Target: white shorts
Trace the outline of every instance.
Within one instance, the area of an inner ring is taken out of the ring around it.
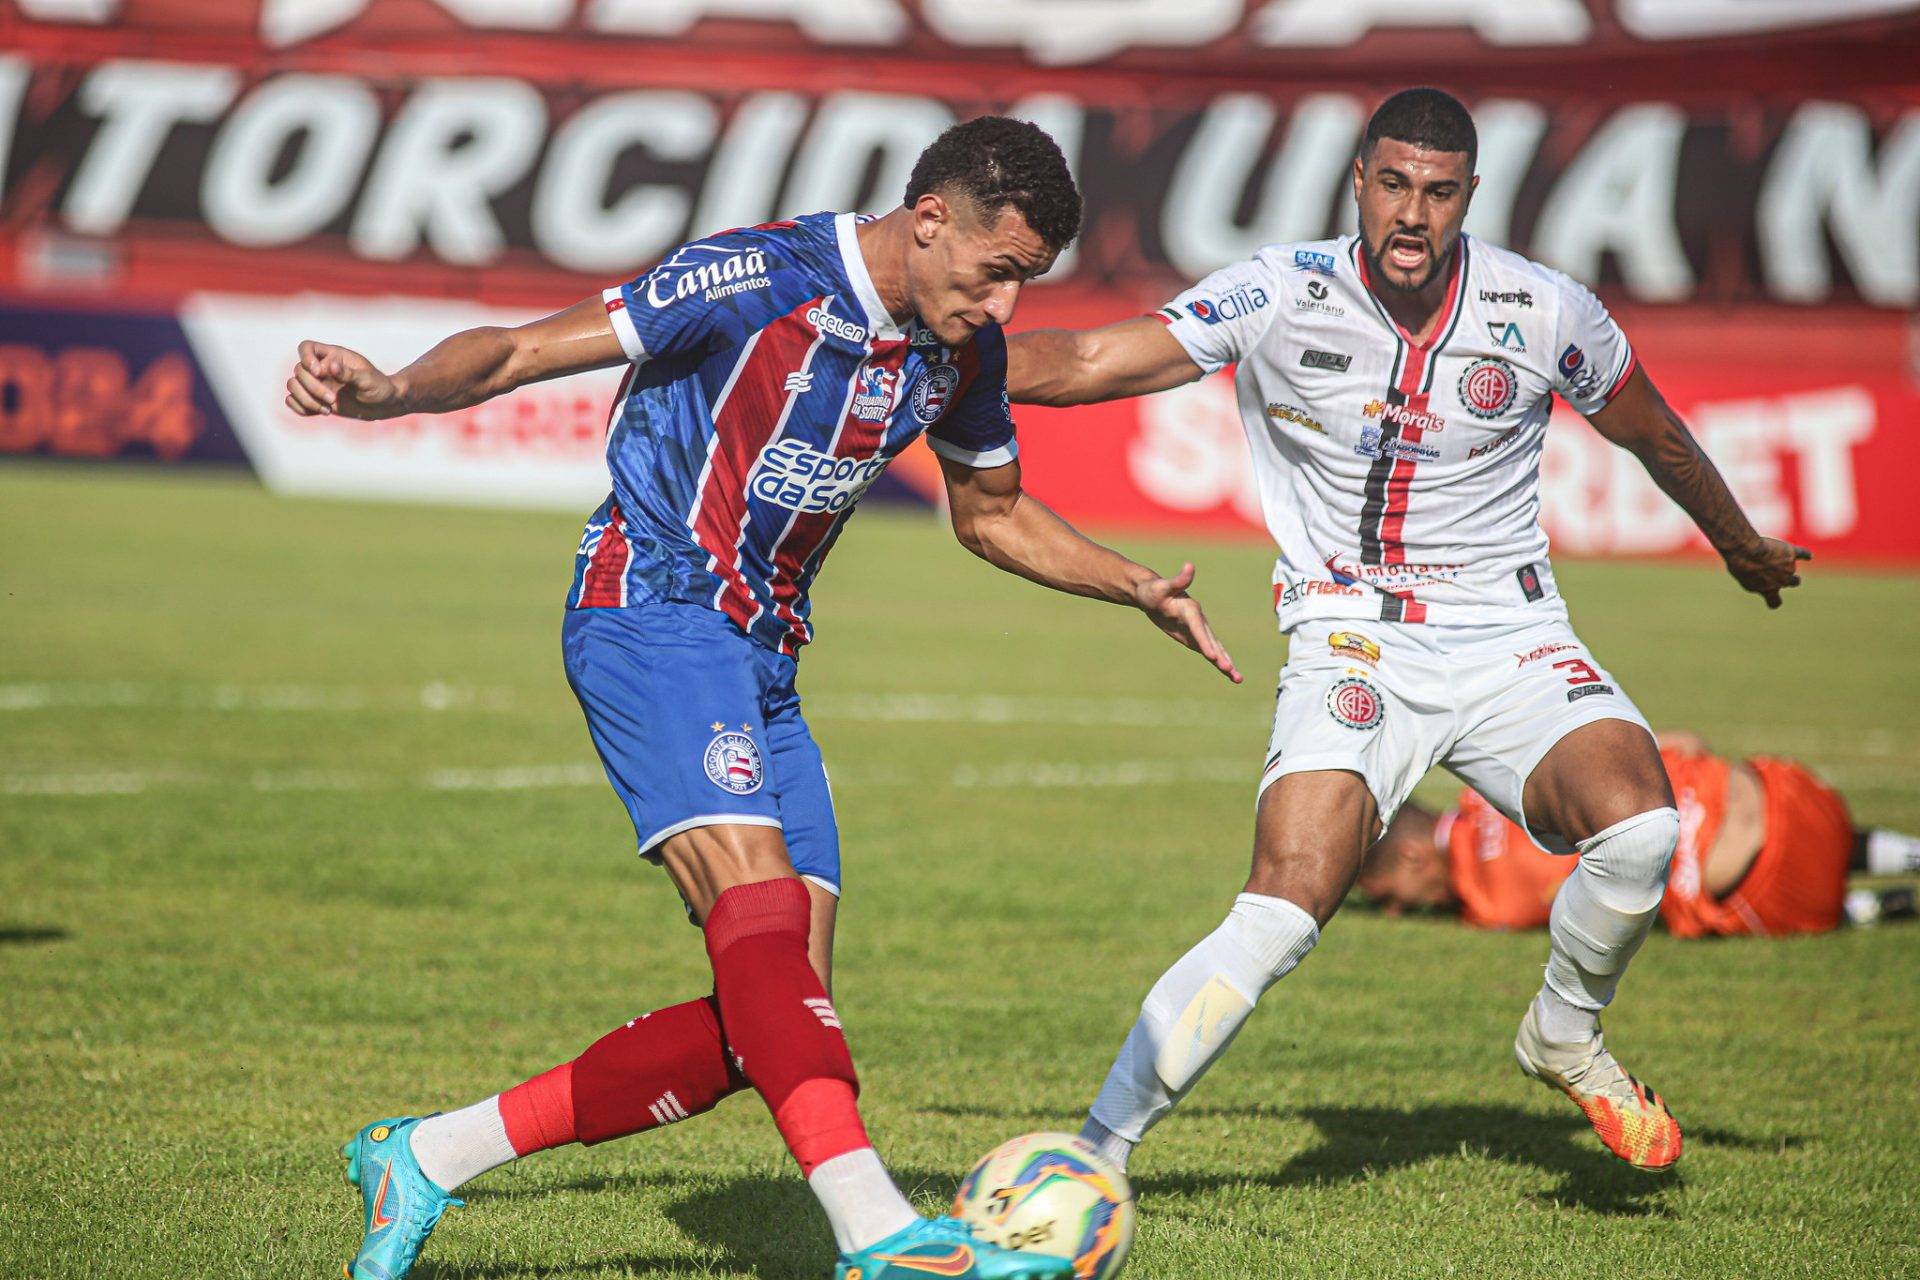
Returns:
[[[1431,766],[1443,765],[1551,852],[1572,852],[1563,839],[1528,827],[1521,802],[1526,780],[1545,754],[1568,732],[1598,720],[1618,719],[1647,728],[1644,717],[1561,617],[1512,625],[1460,627],[1324,620],[1302,623],[1291,632],[1289,658],[1281,673],[1273,731],[1260,783],[1262,791],[1281,775],[1341,769],[1360,774],[1372,793],[1384,828]]]

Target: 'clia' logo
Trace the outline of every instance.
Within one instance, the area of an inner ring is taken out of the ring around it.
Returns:
[[[1196,298],[1185,305],[1189,313],[1206,324],[1213,325],[1248,315],[1269,305],[1269,295],[1258,286],[1247,286],[1235,289],[1217,298]]]

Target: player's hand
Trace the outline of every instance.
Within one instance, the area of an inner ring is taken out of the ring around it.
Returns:
[[[1214,635],[1199,603],[1186,593],[1195,576],[1195,567],[1187,562],[1174,578],[1149,578],[1134,587],[1135,604],[1158,626],[1174,639],[1200,654],[1236,684],[1244,680],[1230,656]]]
[[[306,340],[299,343],[297,364],[287,383],[286,405],[302,416],[333,415],[368,420],[391,417],[403,412],[396,383],[360,354],[348,348]]]
[[[1745,590],[1761,595],[1769,608],[1781,607],[1781,591],[1801,584],[1797,563],[1813,559],[1809,550],[1778,539],[1763,537],[1750,546],[1723,553],[1723,559],[1729,572]]]

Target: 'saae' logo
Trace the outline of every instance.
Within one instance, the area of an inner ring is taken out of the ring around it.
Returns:
[[[704,764],[707,775],[714,784],[734,794],[749,794],[758,790],[763,780],[763,768],[759,749],[749,736],[736,732],[723,732],[713,738],[705,752]]]
[[[916,384],[912,396],[912,405],[915,416],[923,424],[932,424],[941,418],[947,410],[960,380],[959,371],[951,364],[939,363],[930,366],[921,380]]]

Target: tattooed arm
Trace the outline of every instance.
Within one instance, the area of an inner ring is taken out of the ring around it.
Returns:
[[[1636,369],[1612,400],[1588,419],[1603,437],[1635,454],[1661,489],[1689,515],[1723,559],[1729,572],[1745,589],[1762,596],[1769,608],[1779,608],[1781,591],[1800,584],[1797,561],[1812,559],[1809,550],[1757,533],[1723,479],[1680,417],[1671,409],[1642,369]]]

